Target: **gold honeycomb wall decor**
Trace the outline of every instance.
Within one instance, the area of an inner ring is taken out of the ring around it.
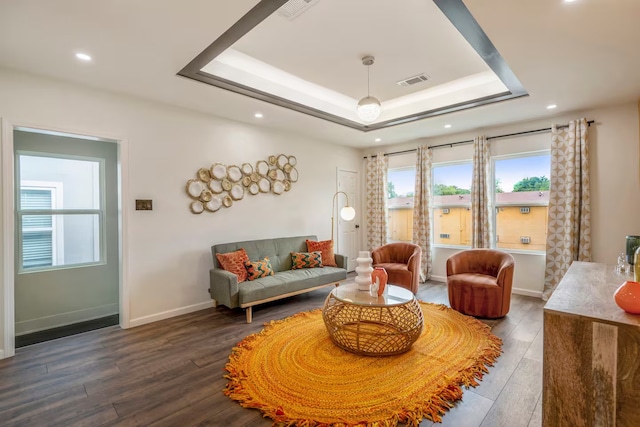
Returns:
[[[186,191],[191,200],[190,205],[191,213],[200,214],[204,212],[216,212],[222,208],[229,208],[236,202],[242,200],[246,194],[253,196],[263,193],[271,193],[277,195],[290,191],[294,183],[298,181],[299,174],[296,168],[297,161],[295,156],[282,154],[269,156],[267,160],[259,160],[253,165],[247,162],[240,165],[227,165],[220,163],[215,163],[208,168],[200,168],[196,173],[196,178],[187,180]]]

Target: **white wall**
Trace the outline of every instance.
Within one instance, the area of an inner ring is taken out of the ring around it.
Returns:
[[[379,147],[366,151],[365,155],[380,152],[400,151],[413,148],[419,145],[435,145],[467,140],[479,135],[493,136],[549,127],[552,123],[565,124],[570,120],[585,117],[596,122],[589,129],[592,226],[592,257],[594,262],[613,264],[619,252],[624,249],[625,235],[630,234],[640,234],[640,221],[637,214],[640,210],[640,169],[639,104],[634,103],[560,115],[543,119],[506,126],[479,129],[475,131],[448,135],[443,137],[420,140],[398,146]],[[541,292],[544,280],[545,256],[539,255],[516,254],[516,271],[514,286],[519,292],[532,295]],[[536,150],[540,148],[540,135],[528,135],[514,138],[492,140],[492,153],[498,155]],[[468,145],[433,150],[434,162],[450,161],[471,158],[472,154]],[[437,247],[434,251],[433,274],[437,280],[446,277],[446,259],[456,250]],[[403,161],[392,160],[395,156],[390,158],[390,167],[399,167]],[[405,160],[408,164],[413,164],[414,156],[396,156]],[[550,141],[550,134],[546,133],[545,137]]]
[[[284,236],[315,234],[321,239],[330,238],[331,200],[336,187],[336,168],[360,171],[362,161],[360,151],[293,134],[275,131],[259,125],[253,126],[169,106],[4,70],[0,70],[0,117],[16,123],[128,140],[129,153],[127,213],[129,222],[124,234],[128,249],[126,278],[130,288],[130,316],[132,326],[187,310],[205,307],[211,302],[208,292],[208,271],[212,264],[210,246],[217,243]],[[235,203],[233,207],[215,213],[191,214],[185,188],[187,180],[195,176],[196,171],[215,162],[230,164],[254,163],[271,155],[280,153],[296,155],[300,179],[283,195],[260,194]],[[153,211],[134,211],[134,202],[136,198],[153,199]]]

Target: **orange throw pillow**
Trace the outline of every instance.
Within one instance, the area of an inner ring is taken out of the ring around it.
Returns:
[[[320,241],[314,241],[306,240],[308,252],[320,251],[322,255],[322,262],[323,266],[337,267],[335,259],[332,240]]]
[[[216,257],[222,269],[235,274],[238,278],[238,283],[243,282],[247,280],[247,272],[244,263],[249,260],[248,256],[244,248],[238,250],[233,252],[221,254],[217,253]]]

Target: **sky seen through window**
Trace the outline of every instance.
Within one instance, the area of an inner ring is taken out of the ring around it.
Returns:
[[[513,192],[513,185],[525,178],[545,176],[549,179],[550,169],[550,158],[549,154],[501,159],[496,159],[495,176],[500,182],[500,186],[504,192]],[[433,184],[453,185],[459,188],[471,190],[472,162],[464,163],[437,166],[433,165]],[[415,188],[415,167],[389,170],[388,175],[388,181],[393,183],[396,194],[400,197],[404,197],[409,194],[413,195]]]

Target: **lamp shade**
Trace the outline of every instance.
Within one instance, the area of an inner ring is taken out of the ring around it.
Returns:
[[[350,221],[354,219],[356,213],[354,208],[350,206],[346,206],[341,209],[340,214],[341,218],[346,221]]]
[[[333,242],[334,232],[334,219],[336,207],[336,199],[339,194],[343,194],[346,199],[346,206],[340,210],[340,217],[345,221],[352,221],[355,217],[355,209],[349,205],[348,195],[343,191],[335,191],[333,198],[332,206],[331,229],[331,239]]]
[[[376,97],[368,96],[361,99],[358,104],[356,111],[359,118],[365,122],[372,122],[376,120],[379,116],[381,112],[381,106],[380,102]]]

